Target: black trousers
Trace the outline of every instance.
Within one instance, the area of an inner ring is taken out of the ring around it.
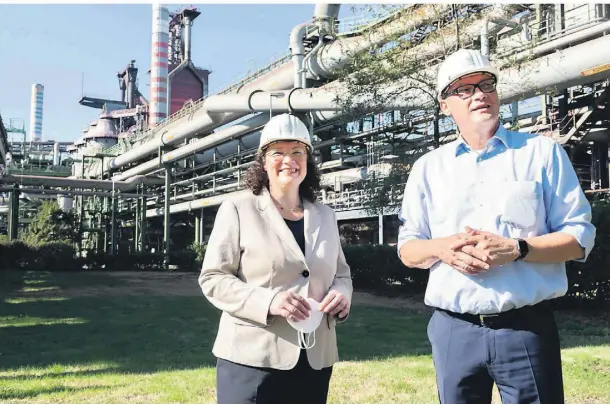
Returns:
[[[217,359],[217,402],[221,404],[229,403],[236,404],[247,404],[260,403],[273,404],[277,403],[292,404],[326,404],[332,370],[332,367],[316,370],[312,369],[308,362],[305,350],[302,350],[297,364],[292,370],[282,370],[254,367],[238,364],[222,359]]]
[[[504,316],[486,318],[482,321],[478,316],[457,314],[440,310],[435,310],[428,327],[428,335],[431,342],[440,403],[491,403],[493,384],[496,383],[503,403],[564,403],[564,397],[559,337],[552,310],[545,304],[512,311]]]

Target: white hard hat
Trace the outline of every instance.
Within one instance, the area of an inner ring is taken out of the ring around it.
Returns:
[[[442,92],[457,79],[477,72],[492,74],[497,80],[499,76],[498,70],[490,64],[489,59],[479,51],[468,49],[460,49],[446,58],[438,70],[437,85],[437,96],[440,97]]]
[[[278,141],[297,141],[306,145],[310,150],[313,149],[310,136],[309,131],[303,122],[295,116],[290,114],[281,114],[271,118],[261,132],[259,147],[259,152],[270,143]]]

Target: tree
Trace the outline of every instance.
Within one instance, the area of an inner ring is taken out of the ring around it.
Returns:
[[[47,200],[40,205],[36,214],[32,219],[26,230],[23,238],[26,243],[36,245],[54,242],[73,243],[77,240],[78,228],[76,217],[73,212],[66,212],[60,209],[56,201],[51,200]]]
[[[397,27],[385,42],[373,41],[375,35],[378,39],[383,26],[374,26],[362,34],[362,39],[377,44],[369,47],[368,52],[350,55],[348,63],[337,71],[337,77],[343,88],[337,99],[346,124],[361,120],[364,115],[379,115],[388,111],[388,106],[400,105],[398,121],[371,133],[369,140],[384,143],[384,153],[395,155],[399,162],[386,174],[371,173],[361,184],[365,194],[364,209],[370,214],[386,214],[395,212],[400,205],[403,189],[411,166],[417,158],[432,148],[438,147],[458,131],[451,120],[441,115],[436,92],[436,68],[447,56],[463,46],[478,47],[482,27],[488,19],[508,19],[524,8],[519,5],[492,6],[480,4],[426,4],[407,7],[386,20],[382,25]],[[490,47],[495,45],[494,35],[490,35]]]
[[[365,212],[370,215],[386,215],[395,213],[401,206],[404,189],[404,186],[408,178],[410,167],[402,164],[388,164],[389,170],[385,173],[376,171],[372,171],[359,185],[363,191],[364,207]]]

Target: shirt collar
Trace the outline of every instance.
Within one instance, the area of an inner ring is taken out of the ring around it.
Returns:
[[[509,144],[509,131],[500,124],[494,135],[488,142],[492,144],[497,144],[497,142],[501,142],[507,148]],[[462,154],[471,150],[471,149],[462,137],[463,136],[459,135],[456,141],[455,154],[456,157]]]

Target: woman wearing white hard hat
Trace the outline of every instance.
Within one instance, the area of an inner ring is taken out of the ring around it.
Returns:
[[[217,399],[219,403],[326,403],[333,363],[338,360],[335,325],[345,320],[350,312],[352,288],[350,271],[341,248],[336,218],[333,210],[315,200],[320,187],[320,180],[313,158],[309,131],[300,119],[290,114],[282,114],[272,118],[262,131],[255,163],[248,171],[245,183],[250,192],[223,202],[219,209],[208,243],[199,282],[206,298],[222,312],[213,352],[217,359]]]

